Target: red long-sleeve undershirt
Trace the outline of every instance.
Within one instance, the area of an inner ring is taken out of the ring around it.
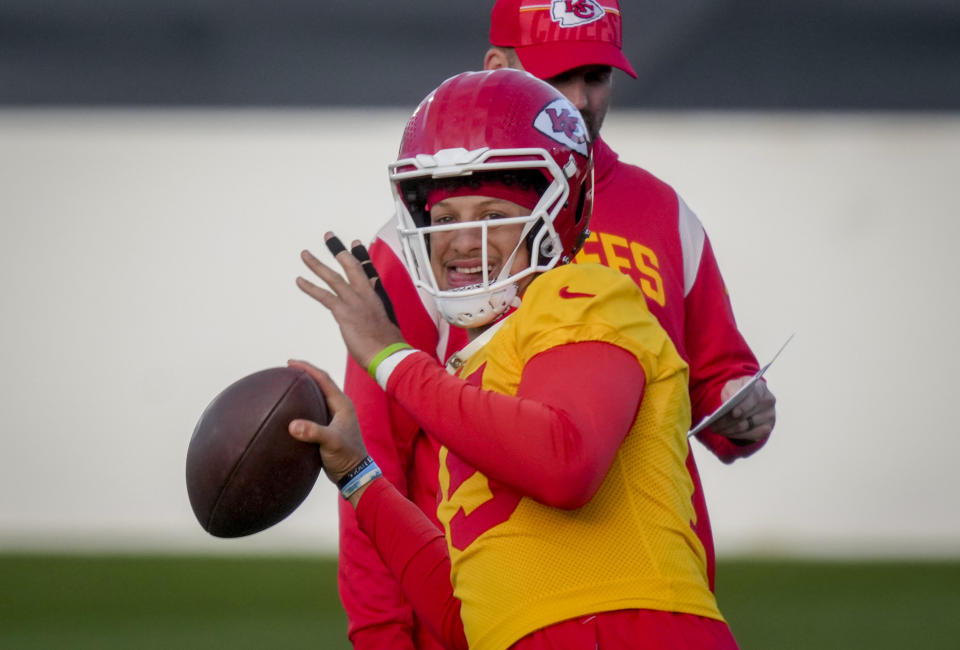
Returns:
[[[482,389],[451,375],[427,354],[418,352],[403,360],[388,381],[387,392],[410,412],[422,428],[466,462],[488,477],[551,507],[574,509],[586,504],[599,487],[635,417],[643,393],[645,378],[643,369],[632,353],[607,343],[589,341],[558,346],[535,356],[525,366],[516,397]]]
[[[464,650],[468,647],[460,614],[460,602],[454,597],[450,577],[450,559],[443,533],[432,523],[416,505],[401,494],[385,479],[378,479],[367,487],[356,507],[357,524],[370,538],[385,564],[395,576],[417,615],[430,632],[450,650]]]
[[[645,373],[632,353],[604,342],[581,342],[553,348],[534,357],[524,369],[516,397],[482,389],[452,376],[429,355],[419,352],[402,361],[389,380],[387,391],[441,442],[485,475],[549,506],[575,508],[585,504],[598,489],[634,419],[645,389]],[[371,540],[425,626],[450,649],[466,648],[458,600],[454,597],[450,577],[450,561],[443,535],[419,508],[396,491],[385,479],[371,483],[359,501],[356,512],[358,524]]]

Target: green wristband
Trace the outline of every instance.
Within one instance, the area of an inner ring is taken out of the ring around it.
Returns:
[[[405,342],[396,342],[398,343],[391,344],[382,349],[371,361],[368,367],[368,373],[376,382],[376,371],[380,364],[389,356],[398,351],[405,349],[413,349],[410,345]]]

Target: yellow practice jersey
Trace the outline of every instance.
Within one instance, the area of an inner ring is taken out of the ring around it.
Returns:
[[[609,343],[633,353],[644,369],[647,384],[640,409],[597,493],[587,505],[573,511],[546,506],[487,478],[442,446],[440,450],[440,489],[438,515],[446,530],[456,596],[462,601],[462,618],[471,649],[501,650],[531,632],[557,622],[591,613],[624,609],[649,609],[689,613],[723,620],[707,582],[705,550],[690,525],[696,520],[691,500],[693,485],[685,466],[690,413],[686,365],[655,318],[647,311],[641,292],[630,278],[604,266],[590,264],[561,266],[536,278],[525,292],[522,305],[459,371],[464,379],[482,371],[481,388],[515,396],[524,367],[538,353],[565,344],[588,341]],[[589,409],[590,403],[570,406]],[[520,422],[515,435],[524,435]],[[450,541],[461,540],[459,549]]]

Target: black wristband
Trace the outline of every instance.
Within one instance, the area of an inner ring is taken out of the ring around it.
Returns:
[[[348,483],[362,472],[368,466],[373,463],[373,459],[369,455],[346,474],[338,480],[337,485],[338,490],[342,490]]]

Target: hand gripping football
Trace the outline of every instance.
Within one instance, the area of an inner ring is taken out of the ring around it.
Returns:
[[[315,381],[300,369],[277,367],[251,374],[230,385],[213,400],[202,414],[189,443],[186,461],[186,483],[191,506],[202,527],[216,537],[239,537],[259,532],[281,521],[297,508],[310,492],[322,468],[318,446],[295,440],[288,432],[288,423],[295,419],[308,419],[324,425],[330,423],[325,400]]]

